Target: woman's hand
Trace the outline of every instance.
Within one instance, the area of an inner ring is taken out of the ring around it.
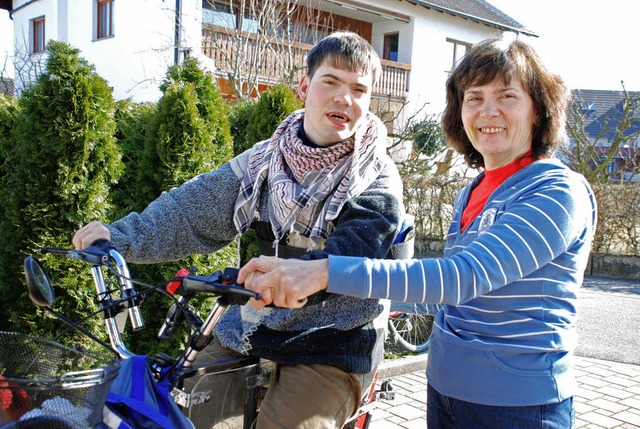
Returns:
[[[240,270],[238,277],[238,283],[243,284],[246,288],[262,294],[262,300],[251,300],[251,305],[258,309],[270,304],[285,308],[301,308],[307,301],[307,297],[328,287],[328,259],[305,261],[294,259],[284,259],[262,256],[251,260]]]
[[[72,240],[76,250],[82,250],[91,246],[91,244],[100,239],[111,240],[111,235],[109,229],[103,224],[101,222],[93,221],[76,231]]]

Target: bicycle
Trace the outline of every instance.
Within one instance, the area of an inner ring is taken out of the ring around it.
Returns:
[[[192,333],[178,359],[173,359],[165,355],[147,358],[155,378],[166,377],[171,388],[171,397],[196,428],[251,428],[259,410],[259,404],[268,386],[270,374],[270,362],[252,357],[242,356],[220,359],[202,368],[192,368],[191,364],[199,353],[211,341],[214,327],[228,306],[245,304],[250,298],[259,298],[259,295],[235,283],[237,269],[230,268],[205,276],[197,276],[182,270],[164,286],[148,285],[130,278],[126,261],[108,242],[79,251],[71,249],[42,248],[41,252],[64,256],[90,264],[98,299],[98,313],[102,314],[110,345],[92,336],[97,341],[124,360],[135,355],[126,347],[121,336],[117,318],[120,313],[126,311],[134,329],[141,329],[144,325],[139,308],[141,298],[147,291],[137,292],[133,285],[143,285],[152,290],[165,290],[175,298],[167,312],[167,316],[158,334],[158,338],[166,338],[174,332],[178,324],[186,322]],[[53,287],[42,265],[33,255],[24,260],[30,299],[72,326],[77,327],[78,323],[69,320],[51,308],[54,301]],[[363,400],[363,406],[351,420],[350,427],[362,429],[368,427],[369,413],[379,399],[393,399],[390,383],[385,382],[382,389],[376,390],[375,381],[370,388],[368,396]],[[210,293],[219,297],[204,321],[188,302],[199,293]],[[108,287],[103,270],[114,275],[116,288]],[[120,290],[120,298],[116,299],[112,296],[115,289]]]
[[[430,338],[433,326],[433,316],[427,313],[426,305],[391,301],[391,305],[388,323],[389,330],[396,344],[407,351],[415,353],[424,353],[428,351],[430,343]]]

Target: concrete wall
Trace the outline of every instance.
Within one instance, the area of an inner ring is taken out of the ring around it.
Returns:
[[[586,273],[591,276],[615,278],[633,280],[640,280],[640,258],[633,256],[607,255],[600,254],[592,254],[587,269]]]

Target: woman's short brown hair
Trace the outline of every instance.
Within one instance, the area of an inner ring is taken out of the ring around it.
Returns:
[[[468,165],[474,168],[484,167],[484,157],[474,148],[465,131],[462,121],[461,113],[464,94],[468,88],[486,84],[501,76],[507,84],[514,78],[518,79],[533,101],[536,117],[532,132],[532,146],[534,157],[539,158],[551,155],[559,145],[566,141],[566,111],[570,96],[566,86],[560,77],[551,73],[544,65],[533,48],[524,42],[517,40],[507,42],[501,39],[487,39],[473,46],[466,54],[448,79],[446,85],[446,105],[443,117],[443,126],[448,146],[463,155]]]

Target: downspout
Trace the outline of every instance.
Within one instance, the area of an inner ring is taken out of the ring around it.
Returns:
[[[175,23],[174,46],[174,64],[179,66],[180,62],[180,58],[181,36],[181,0],[176,0],[175,11]]]

